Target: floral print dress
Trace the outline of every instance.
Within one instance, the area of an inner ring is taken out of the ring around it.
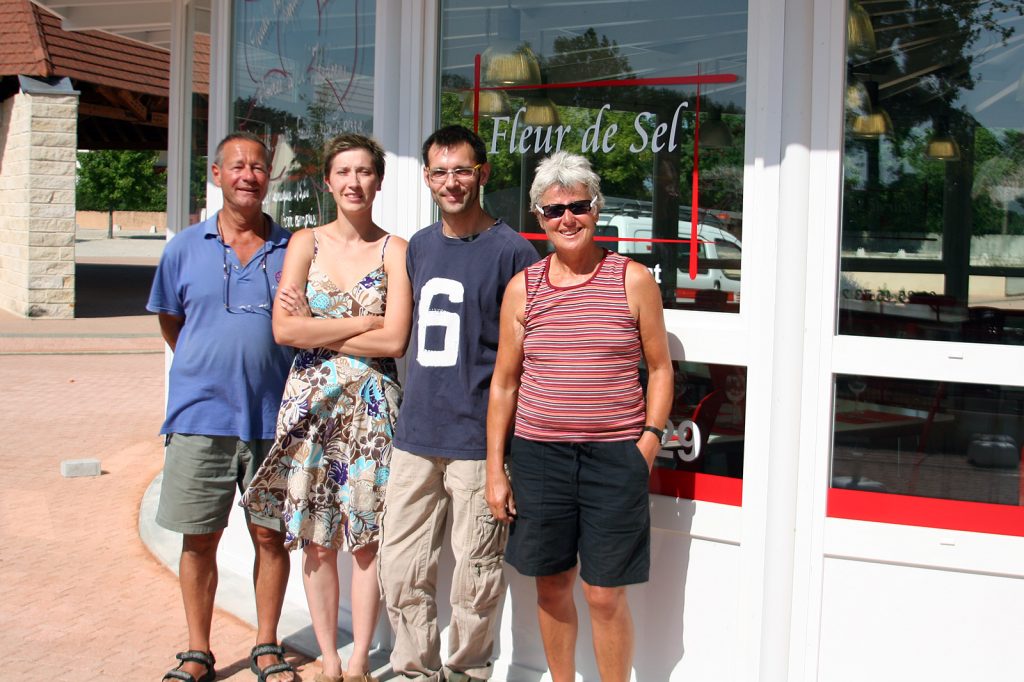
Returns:
[[[353,552],[377,541],[390,464],[394,426],[402,395],[393,358],[353,357],[325,348],[299,350],[295,358],[286,384],[277,423],[275,443],[245,492],[240,504],[252,513],[284,519],[287,548],[294,549],[311,542],[321,546]],[[383,247],[381,264],[344,292],[317,266],[316,234],[314,230],[314,251],[305,294],[315,318],[385,314],[387,279],[383,264]]]

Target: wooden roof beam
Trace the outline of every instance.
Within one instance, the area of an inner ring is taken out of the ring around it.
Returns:
[[[114,106],[109,106],[84,102],[79,102],[79,116],[88,116],[118,120],[133,123],[164,128],[168,128],[168,113],[151,112],[147,119],[139,120],[131,116],[121,108]]]
[[[147,121],[150,117],[150,112],[147,106],[143,104],[137,95],[128,91],[101,85],[96,87],[97,92],[110,102],[127,110],[134,116],[135,120],[142,121]]]

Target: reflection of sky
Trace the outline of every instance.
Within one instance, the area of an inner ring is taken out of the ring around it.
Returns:
[[[936,12],[952,12],[951,2],[911,7],[892,21],[895,25],[882,31],[875,18],[879,49],[875,58],[853,66],[863,80],[877,80],[880,84],[881,103],[906,95],[917,99],[913,116],[919,116],[921,112],[940,114],[943,101],[949,101],[953,108],[965,111],[986,128],[1021,128],[1020,112],[1024,98],[1024,18],[1015,10],[1002,12],[985,3],[978,3],[974,24],[961,23],[961,32],[949,31],[949,21]],[[977,16],[993,9],[992,29],[977,22]],[[967,29],[978,29],[977,38],[969,39]],[[1012,0],[1013,9],[1024,5],[1020,0]],[[974,83],[970,89],[960,86],[965,80]],[[1010,35],[1004,39],[1001,31],[1009,31]],[[969,74],[962,70],[969,62]]]
[[[512,3],[520,12],[520,42],[527,42],[541,58],[552,58],[556,39],[580,36],[592,27],[600,41],[605,36],[617,45],[620,56],[627,60],[633,77],[644,78],[695,75],[699,64],[702,73],[730,73],[739,76],[739,83],[702,87],[702,91],[722,104],[731,104],[741,111],[745,108],[747,0],[657,0],[641,3],[622,1],[595,0],[591,2],[567,0],[548,2],[534,1]],[[444,73],[457,74],[472,83],[474,55],[485,51],[489,45],[497,41],[499,15],[497,10],[509,6],[504,0],[452,0],[443,3],[442,56]],[[608,78],[620,77],[625,74],[611,74]]]
[[[306,115],[308,105],[316,100],[318,87],[329,107],[355,116],[372,116],[375,16],[372,3],[321,3],[316,0],[292,0],[285,2],[266,0],[250,0],[236,5],[234,33],[235,37],[233,99],[255,97],[260,105],[284,111],[297,116]]]
[[[1024,16],[1004,17],[1000,24],[1015,29],[1015,33],[1004,41],[991,32],[984,33],[977,43],[973,53],[972,75],[976,83],[974,90],[960,92],[960,100],[982,125],[989,128],[1021,128],[1022,121],[1021,110],[1024,105]]]

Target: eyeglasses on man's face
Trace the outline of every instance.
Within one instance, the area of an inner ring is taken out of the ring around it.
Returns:
[[[227,248],[223,248],[223,264],[224,276],[223,301],[225,309],[228,313],[237,314],[249,313],[266,315],[270,316],[273,303],[273,295],[267,268],[267,262],[266,244],[264,244],[260,267],[264,278],[266,293],[266,300],[257,304],[241,304],[231,305],[231,268],[227,256]]]
[[[576,201],[566,204],[550,204],[542,206],[536,204],[536,209],[542,214],[545,219],[552,220],[562,218],[566,210],[570,211],[574,215],[582,215],[590,213],[596,201],[596,196],[595,198]]]
[[[441,184],[447,181],[448,177],[453,176],[458,182],[466,182],[472,179],[483,164],[477,164],[471,167],[458,167],[450,169],[438,168],[428,168],[426,172],[429,181],[433,184]]]

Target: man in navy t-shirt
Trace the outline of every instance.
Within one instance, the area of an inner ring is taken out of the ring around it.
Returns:
[[[461,125],[438,129],[423,145],[424,177],[441,212],[441,220],[415,234],[408,243],[407,266],[414,293],[414,321],[403,403],[399,415],[386,498],[379,563],[387,610],[396,638],[391,660],[392,668],[400,678],[427,682],[481,680],[490,678],[497,607],[505,587],[501,566],[508,525],[495,522],[485,501],[486,418],[489,386],[498,344],[500,307],[506,284],[515,274],[538,259],[537,251],[508,225],[486,213],[480,203],[480,190],[491,173],[482,139]],[[452,585],[448,658],[442,667],[435,595],[437,565],[449,510],[453,521],[451,543],[456,565]]]

